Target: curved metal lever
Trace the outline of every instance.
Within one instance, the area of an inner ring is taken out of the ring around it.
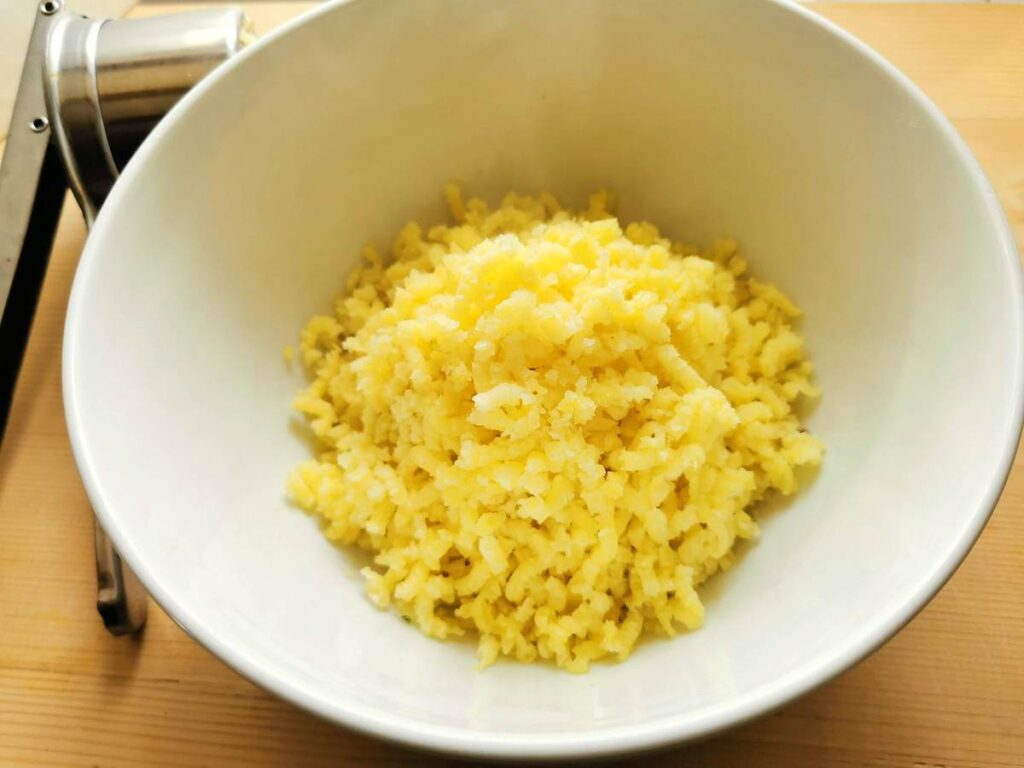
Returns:
[[[142,629],[147,617],[147,594],[135,575],[123,562],[98,522],[94,520],[97,581],[97,608],[106,627],[114,635],[132,634]]]

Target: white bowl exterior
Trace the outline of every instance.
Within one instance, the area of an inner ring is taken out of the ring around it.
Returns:
[[[800,9],[755,0],[619,3],[529,0],[483,4],[466,0],[335,3],[246,53],[187,97],[133,160],[98,219],[76,277],[65,345],[65,395],[75,455],[102,522],[153,595],[188,631],[253,680],[322,715],[373,733],[432,748],[505,756],[598,754],[695,737],[765,711],[844,668],[894,632],[946,579],[981,529],[1006,475],[1021,421],[1022,307],[1020,267],[1001,212],[976,163],[932,105],[882,61]],[[509,662],[476,673],[472,645],[433,642],[364,599],[356,559],[328,545],[314,522],[284,501],[283,477],[309,450],[289,424],[289,402],[303,378],[283,365],[280,352],[313,312],[326,311],[366,240],[382,244],[410,217],[427,224],[443,216],[438,189],[453,177],[484,196],[549,188],[573,203],[603,184],[620,195],[624,217],[641,216],[690,241],[729,233],[739,238],[756,276],[779,284],[806,310],[805,334],[826,395],[809,419],[830,449],[820,477],[781,513],[766,516],[762,540],[712,586],[705,628],[677,639],[645,643],[625,665],[598,665],[584,677]]]

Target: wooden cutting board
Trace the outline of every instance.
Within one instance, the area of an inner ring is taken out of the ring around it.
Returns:
[[[154,605],[142,637],[116,639],[106,634],[95,611],[91,513],[73,463],[64,424],[60,385],[61,334],[69,287],[85,234],[77,209],[70,201],[63,217],[0,460],[0,766],[373,765],[443,765],[445,761],[397,749],[324,723],[254,688],[194,643]],[[735,766],[916,766],[1024,766],[1024,461],[1018,456],[998,509],[971,555],[939,596],[889,644],[850,672],[770,716],[704,743],[635,761],[652,765]],[[928,92],[962,132],[992,179],[1020,241],[1024,234],[1024,7],[1009,5],[924,5],[816,4],[811,7],[875,46]],[[299,3],[255,3],[246,8],[261,33],[308,7]],[[183,9],[183,5],[145,5],[138,14]]]

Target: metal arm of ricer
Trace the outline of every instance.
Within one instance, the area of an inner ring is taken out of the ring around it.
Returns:
[[[90,227],[119,174],[146,135],[179,98],[212,69],[240,50],[250,37],[243,13],[232,9],[215,9],[130,20],[88,19],[65,10],[62,0],[44,0],[38,7],[0,170],[0,447],[5,429],[17,379],[66,191],[70,187]],[[144,589],[123,562],[99,524],[95,526],[97,606],[105,625],[114,635],[138,632],[146,620],[147,598]]]

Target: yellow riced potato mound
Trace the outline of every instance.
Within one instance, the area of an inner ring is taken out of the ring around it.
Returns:
[[[330,316],[313,317],[301,335],[301,358],[313,380],[294,405],[308,419],[322,452],[293,472],[287,486],[294,501],[322,519],[328,538],[372,551],[374,565],[364,570],[369,597],[380,607],[392,606],[429,636],[443,638],[475,631],[482,666],[503,654],[525,662],[546,658],[571,671],[584,671],[594,659],[627,657],[645,630],[669,634],[701,625],[704,611],[695,587],[731,563],[734,544],[758,533],[748,509],[772,490],[791,495],[796,489],[795,467],[820,464],[824,446],[802,429],[790,406],[800,395],[817,395],[794,323],[801,311],[776,288],[748,277],[733,241],[720,241],[705,255],[665,239],[651,223],[619,224],[604,193],[593,195],[585,212],[566,212],[549,193],[533,198],[509,194],[495,211],[451,186],[445,190],[455,223],[423,230],[412,222],[399,233],[388,262],[369,247]]]

